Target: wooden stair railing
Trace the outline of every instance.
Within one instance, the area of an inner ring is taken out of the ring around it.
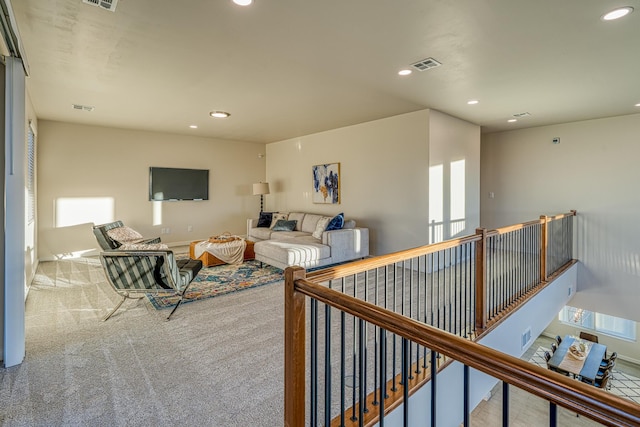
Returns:
[[[293,427],[305,425],[305,322],[306,316],[305,297],[311,298],[357,317],[397,335],[403,337],[500,380],[607,426],[640,426],[640,406],[630,401],[577,381],[517,358],[408,318],[375,305],[317,284],[305,279],[305,271],[297,266],[286,269],[285,297],[285,425]]]

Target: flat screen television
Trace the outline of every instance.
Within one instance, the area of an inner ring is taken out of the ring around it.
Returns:
[[[209,174],[209,170],[156,167],[150,167],[149,174],[149,201],[208,200]]]

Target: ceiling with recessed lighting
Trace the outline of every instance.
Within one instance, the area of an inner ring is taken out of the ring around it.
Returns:
[[[27,86],[38,117],[42,119],[267,143],[428,108],[432,108],[482,126],[483,133],[612,116],[639,113],[640,91],[640,57],[637,44],[640,39],[640,8],[637,1],[581,0],[406,1],[330,0],[307,2],[296,0],[257,0],[250,6],[241,7],[228,0],[159,1],[155,0],[119,0],[115,11],[102,10],[77,0],[15,0],[11,1],[30,67]],[[607,12],[624,5],[635,6],[635,12],[613,22],[601,19]],[[411,66],[429,57],[442,65],[420,72]],[[208,113],[219,110],[232,114],[226,119],[214,119]],[[94,110],[76,109],[73,105],[90,105]],[[413,69],[411,75],[398,75],[401,69]],[[507,121],[524,112],[530,113],[511,123]]]

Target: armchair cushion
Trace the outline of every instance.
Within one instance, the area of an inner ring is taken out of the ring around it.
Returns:
[[[130,242],[135,242],[143,239],[143,236],[141,234],[127,226],[123,226],[121,227],[113,228],[106,231],[109,237],[117,242],[121,243]]]

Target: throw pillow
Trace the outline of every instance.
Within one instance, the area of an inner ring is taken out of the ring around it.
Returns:
[[[333,217],[329,223],[326,228],[326,231],[342,229],[344,224],[344,215],[345,214],[341,213]]]
[[[142,235],[136,231],[126,226],[114,228],[107,231],[107,235],[112,239],[117,242],[121,243],[134,241],[138,240],[143,239]]]
[[[284,220],[282,219],[277,221],[276,225],[271,229],[274,231],[293,231],[295,228],[297,221],[295,220]]]
[[[261,212],[258,220],[257,227],[261,228],[265,228],[270,227],[272,220],[273,213],[271,212]]]
[[[117,249],[126,251],[139,250],[169,250],[167,244],[161,243],[152,243],[148,244],[140,243],[124,243]]]
[[[322,238],[322,234],[325,230],[329,222],[331,221],[332,217],[322,217],[318,220],[315,231],[312,234],[312,236],[318,239]]]
[[[272,217],[272,221],[270,226],[271,230],[276,224],[278,220],[287,220],[288,218],[288,213],[273,213]]]

